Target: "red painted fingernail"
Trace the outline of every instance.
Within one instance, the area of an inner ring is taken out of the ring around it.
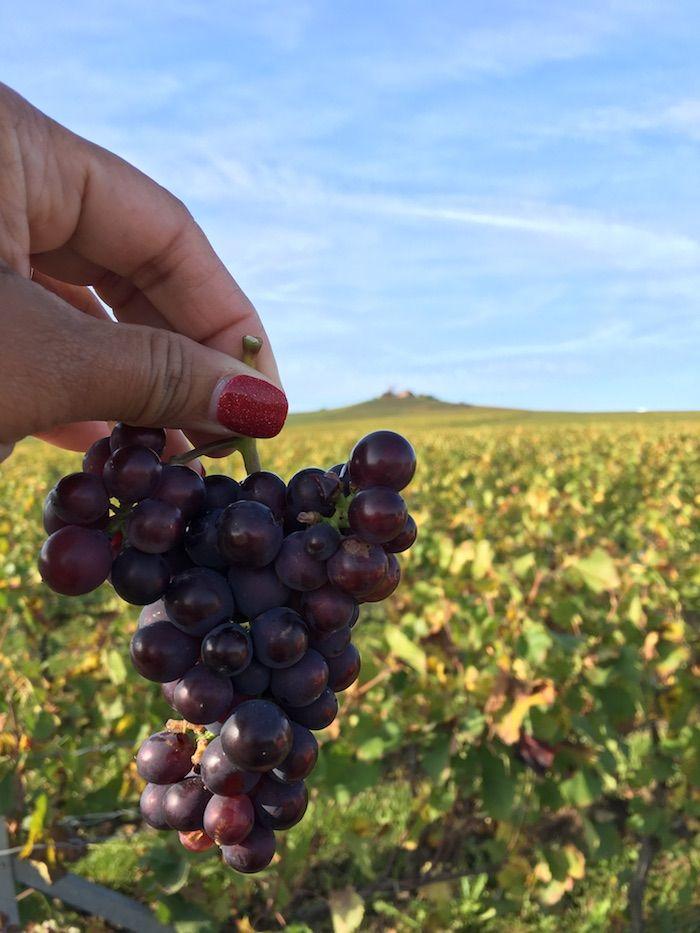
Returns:
[[[228,429],[246,436],[261,438],[275,437],[283,427],[288,409],[287,398],[281,390],[265,380],[242,374],[232,378],[225,383],[218,400],[216,410],[217,420]]]

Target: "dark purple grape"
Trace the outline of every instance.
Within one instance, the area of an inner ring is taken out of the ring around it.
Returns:
[[[166,682],[161,684],[161,693],[166,702],[174,709],[174,692],[179,680],[179,676],[178,679]]]
[[[290,667],[271,671],[270,689],[274,697],[284,706],[296,707],[309,705],[321,695],[326,687],[328,680],[328,664],[325,658],[317,651],[309,649],[301,660]]]
[[[350,629],[354,628],[357,623],[359,619],[360,611],[359,605],[356,603],[354,607],[351,619],[349,623]]]
[[[182,543],[180,543],[166,552],[162,555],[166,561],[170,570],[171,577],[174,577],[194,567],[195,566],[189,556]]]
[[[280,765],[271,772],[277,780],[289,783],[304,780],[312,771],[316,764],[318,757],[318,744],[316,739],[308,729],[294,722],[292,723],[293,739],[292,747],[288,755]]]
[[[165,818],[164,811],[164,798],[166,793],[169,789],[169,785],[161,785],[148,783],[142,792],[140,799],[140,812],[145,822],[150,826],[156,829],[160,830],[171,829]]]
[[[313,629],[309,629],[309,647],[317,651],[327,659],[340,656],[351,641],[351,631],[349,625],[345,627],[329,634],[321,635]]]
[[[232,592],[225,578],[211,569],[197,567],[187,570],[173,578],[164,596],[165,607],[169,617],[175,625],[190,634],[200,637],[223,622],[230,619],[233,615],[235,608]]]
[[[387,553],[387,569],[385,575],[373,589],[372,591],[363,598],[362,602],[378,602],[384,600],[395,591],[399,584],[401,577],[401,572],[398,560],[394,553]]]
[[[308,554],[318,561],[326,561],[336,552],[341,540],[341,534],[335,527],[325,522],[319,522],[308,527],[304,535],[304,546]]]
[[[275,563],[275,571],[282,583],[294,590],[303,592],[317,589],[327,581],[326,571],[324,563],[311,557],[305,547],[305,531],[292,533],[284,539]]]
[[[212,474],[204,477],[204,482],[206,497],[205,506],[207,510],[218,509],[223,509],[234,502],[239,498],[239,491],[240,487],[238,482],[228,476],[217,474]]]
[[[95,589],[106,580],[112,567],[112,552],[109,538],[102,531],[69,525],[54,532],[44,543],[39,554],[38,565],[42,579],[52,590],[63,595],[76,596],[87,593]]]
[[[270,679],[270,669],[258,661],[253,657],[249,665],[242,673],[235,675],[231,678],[235,692],[251,697],[258,696],[266,691],[269,685]]]
[[[259,772],[266,771],[278,766],[288,756],[292,743],[292,728],[287,716],[276,704],[266,700],[254,699],[242,703],[224,724],[221,734],[222,745],[226,754],[236,766],[243,770]]]
[[[189,734],[163,731],[152,735],[143,742],[136,757],[137,770],[140,776],[150,783],[162,785],[175,783],[183,779],[192,769],[192,757],[195,751],[195,743]]]
[[[267,506],[258,502],[241,500],[227,507],[220,518],[218,543],[221,554],[231,564],[254,568],[264,567],[275,559],[282,543],[283,535],[282,525]]]
[[[290,590],[280,581],[275,572],[273,565],[256,569],[237,567],[232,567],[228,574],[228,581],[233,593],[238,611],[249,620],[272,608],[288,605]]]
[[[349,644],[340,655],[327,660],[329,670],[328,687],[336,693],[346,689],[357,680],[361,667],[361,656],[354,644]]]
[[[108,493],[116,498],[122,503],[133,503],[152,496],[158,484],[162,470],[162,466],[157,454],[149,448],[141,446],[126,446],[115,451],[106,462],[103,472],[103,481]]]
[[[338,463],[331,467],[327,472],[335,473],[339,478],[343,470],[347,463]]]
[[[404,527],[398,535],[383,545],[386,552],[397,553],[405,551],[413,545],[417,537],[417,527],[414,518],[409,514],[406,519]]]
[[[257,617],[251,625],[251,634],[257,660],[271,668],[282,668],[291,666],[301,659],[306,650],[308,641],[307,629],[301,617],[291,609],[282,607],[271,609]]]
[[[283,480],[276,474],[266,471],[257,471],[248,475],[241,485],[239,498],[248,501],[256,501],[268,506],[278,520],[282,520],[286,506],[286,486]]]
[[[264,774],[253,795],[256,820],[258,824],[274,830],[287,830],[299,822],[303,817],[306,811],[308,803],[308,791],[303,781],[282,783]]]
[[[193,667],[199,657],[199,641],[176,628],[167,620],[160,620],[138,628],[131,639],[130,650],[131,660],[139,674],[149,680],[165,684],[179,679]]]
[[[204,508],[206,497],[204,482],[201,476],[185,465],[164,464],[159,481],[152,498],[166,502],[178,509],[186,522],[193,518],[200,510]]]
[[[209,742],[200,762],[202,779],[207,789],[213,793],[225,796],[235,796],[241,794],[249,794],[259,781],[260,774],[239,769],[234,766],[223,750],[220,738],[216,737]]]
[[[67,524],[88,525],[101,519],[109,510],[109,499],[101,478],[87,472],[76,472],[63,477],[49,495],[56,516]]]
[[[228,565],[221,555],[218,548],[218,521],[224,509],[217,508],[205,511],[194,517],[189,524],[185,535],[184,544],[187,552],[192,561],[197,565],[220,571],[226,569]]]
[[[112,452],[126,446],[137,445],[149,448],[157,454],[161,454],[165,446],[166,434],[164,429],[128,425],[122,422],[118,422],[112,431],[110,439],[110,447]]]
[[[240,625],[235,623],[225,623],[209,632],[203,639],[201,649],[201,658],[203,663],[212,670],[228,677],[243,672],[252,659],[252,647],[249,633]]]
[[[116,558],[112,568],[111,579],[112,585],[119,596],[127,602],[137,605],[146,605],[159,599],[164,593],[170,580],[171,573],[169,565],[162,554],[147,554],[132,547],[126,547]]]
[[[106,461],[111,454],[110,441],[110,437],[105,437],[95,442],[88,448],[83,458],[82,465],[82,471],[98,476],[101,480]]]
[[[319,635],[330,634],[351,624],[357,605],[352,596],[329,584],[326,584],[318,589],[303,595],[301,606],[301,614],[306,621]]]
[[[326,688],[318,699],[306,706],[297,708],[285,707],[285,711],[292,721],[314,731],[318,731],[325,728],[332,723],[337,714],[338,708],[337,697],[330,688]]]
[[[210,792],[206,790],[200,776],[195,775],[186,777],[181,781],[171,786],[164,795],[163,804],[163,812],[168,825],[174,829],[183,831],[202,830],[204,813],[207,805],[212,796]]]
[[[416,456],[411,444],[402,436],[392,431],[380,430],[366,435],[355,445],[349,460],[349,473],[352,484],[361,490],[375,486],[387,486],[399,492],[412,480],[416,467]]]
[[[160,554],[173,548],[180,540],[184,532],[184,521],[179,509],[167,502],[156,499],[144,499],[133,508],[126,521],[126,535],[131,545],[146,553]]]
[[[173,707],[190,723],[201,724],[222,719],[230,710],[233,702],[234,692],[230,679],[217,674],[202,665],[197,665],[186,672],[176,686],[173,696]]]
[[[306,468],[296,473],[291,479],[287,487],[287,504],[292,515],[295,519],[300,512],[317,512],[324,516],[331,516],[335,509],[335,504],[340,492],[340,479],[334,472],[326,472],[317,468]]]
[[[275,853],[276,843],[274,832],[256,824],[242,843],[231,846],[221,846],[222,858],[228,866],[241,873],[250,874],[261,871],[269,865]]]
[[[53,502],[53,489],[48,495],[44,503],[42,513],[42,523],[45,531],[48,536],[65,527],[71,523],[66,522],[59,518],[54,509]]]
[[[249,797],[244,795],[232,796],[224,796],[214,795],[208,803],[204,813],[204,831],[219,845],[234,845],[241,842],[248,836],[254,825],[255,811]]]
[[[360,490],[354,497],[349,507],[348,518],[350,528],[359,536],[370,543],[379,544],[388,542],[395,538],[404,528],[407,518],[407,511],[405,502],[398,492],[387,487],[376,486],[366,489]]]
[[[357,599],[361,598],[372,592],[387,571],[387,555],[381,546],[369,543],[356,536],[350,536],[343,539],[339,548],[326,565],[328,576],[331,583]]]
[[[138,621],[138,627],[140,628],[153,622],[158,621],[167,620],[167,614],[165,611],[163,600],[160,599],[143,607],[140,613]]]

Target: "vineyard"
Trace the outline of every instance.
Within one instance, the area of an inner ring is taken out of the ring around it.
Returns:
[[[586,931],[639,929],[643,912],[651,929],[680,931],[700,928],[700,848],[700,650],[700,416],[547,416],[390,399],[349,410],[294,417],[279,439],[262,444],[263,465],[286,478],[301,465],[330,466],[346,455],[356,438],[376,427],[395,428],[413,441],[420,465],[406,499],[420,529],[416,546],[402,558],[403,585],[385,604],[364,606],[355,638],[364,658],[361,679],[342,696],[339,719],[318,735],[321,750],[305,821],[280,837],[279,855],[265,872],[252,878],[236,875],[208,854],[188,853],[171,837],[144,826],[136,809],[143,784],[133,760],[140,743],[169,717],[158,687],[139,678],[128,661],[128,646],[139,611],[119,601],[106,586],[82,599],[62,599],[42,585],[36,567],[44,495],[62,474],[78,468],[79,457],[26,440],[0,469],[0,806],[15,845],[49,878],[68,869],[140,900],[181,933],[225,930],[366,931]],[[30,890],[19,903],[25,929],[110,929]],[[221,470],[242,476],[234,457]]]

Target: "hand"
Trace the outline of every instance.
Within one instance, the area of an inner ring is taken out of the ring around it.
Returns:
[[[78,450],[109,432],[105,420],[183,429],[196,444],[238,433],[263,438],[279,433],[288,408],[271,350],[266,339],[256,372],[238,360],[243,335],[265,336],[255,309],[234,281],[185,207],[174,196],[118,157],[66,130],[0,83],[0,445],[9,445],[30,433]],[[114,311],[113,321],[87,285]]]

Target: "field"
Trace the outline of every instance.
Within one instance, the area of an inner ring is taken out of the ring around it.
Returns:
[[[80,600],[63,600],[42,587],[35,568],[42,498],[58,476],[77,467],[78,457],[26,441],[0,470],[0,641],[0,809],[8,818],[15,842],[56,874],[76,832],[89,846],[71,869],[144,901],[182,932],[230,930],[350,931],[599,931],[637,928],[642,906],[652,931],[699,929],[700,743],[698,625],[700,618],[700,415],[562,416],[388,400],[338,412],[296,416],[280,438],[262,446],[264,465],[287,478],[298,466],[331,464],[346,457],[354,440],[375,426],[395,427],[411,438],[419,454],[419,470],[408,500],[421,534],[404,567],[404,584],[387,605],[364,609],[356,640],[364,656],[360,682],[344,694],[339,720],[323,733],[320,762],[310,781],[312,801],[305,821],[286,835],[281,859],[254,880],[234,875],[211,857],[188,855],[173,840],[141,827],[135,809],[141,785],[132,761],[138,742],[169,716],[156,688],[135,676],[128,662],[128,642],[137,614],[104,589]],[[100,930],[105,928],[31,892],[20,904],[26,929]]]

